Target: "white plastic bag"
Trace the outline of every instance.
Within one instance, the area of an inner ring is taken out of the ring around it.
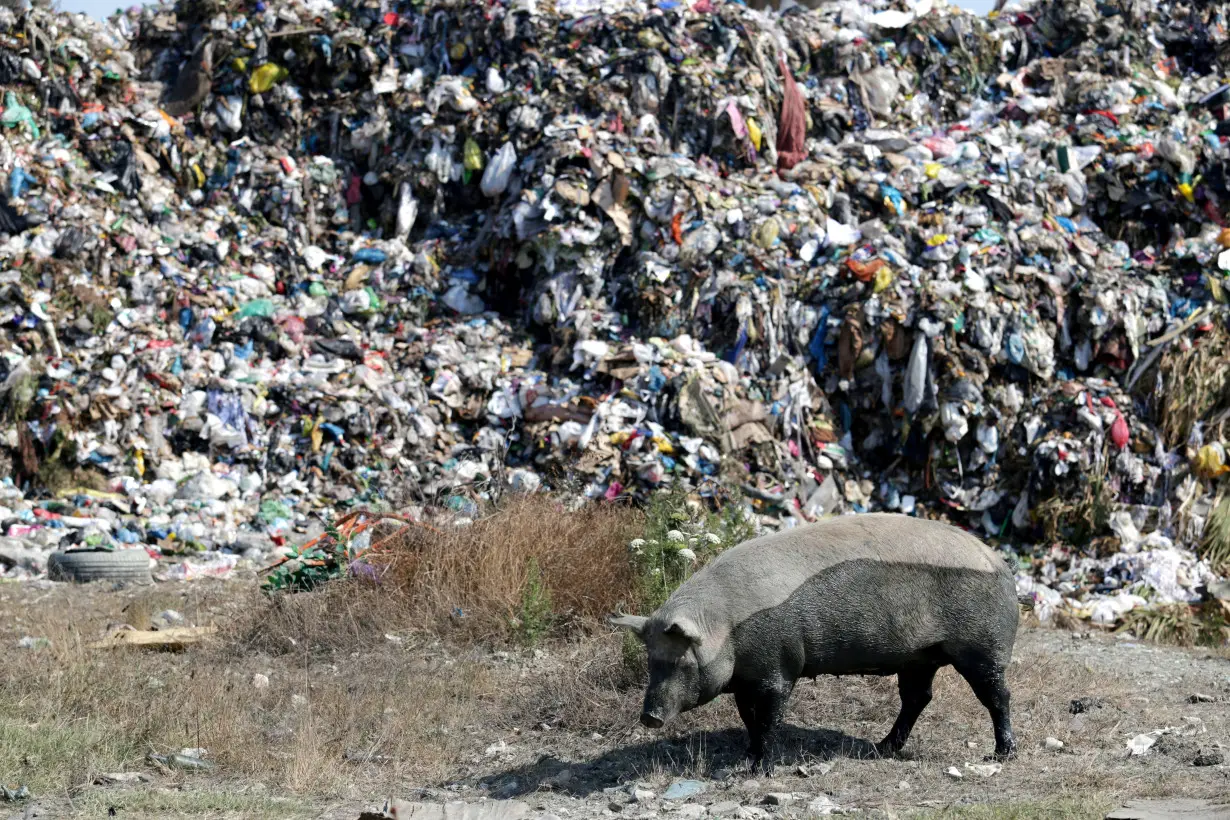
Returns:
[[[517,159],[514,147],[511,142],[506,142],[501,147],[488,165],[483,175],[480,185],[482,193],[489,198],[497,197],[507,189],[511,175]]]
[[[916,341],[910,356],[904,383],[904,406],[907,412],[912,413],[916,412],[923,402],[926,383],[928,360],[928,349],[925,334],[920,332],[916,336]]]

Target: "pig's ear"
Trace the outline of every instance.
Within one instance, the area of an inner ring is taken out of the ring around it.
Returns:
[[[699,629],[692,621],[683,618],[674,620],[665,630],[665,633],[687,641],[695,646],[699,646],[702,642],[702,636]]]
[[[632,632],[638,636],[643,638],[645,628],[648,618],[642,616],[628,615],[613,615],[608,618],[608,623],[618,628],[627,630]]]

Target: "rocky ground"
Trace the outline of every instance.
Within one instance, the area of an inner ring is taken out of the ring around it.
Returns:
[[[947,669],[901,760],[860,759],[892,722],[897,705],[893,679],[849,678],[800,683],[772,777],[752,777],[739,761],[745,738],[731,703],[715,703],[657,733],[639,727],[637,671],[623,659],[619,636],[602,634],[515,653],[457,646],[420,634],[367,594],[316,593],[274,607],[253,593],[250,581],[235,579],[129,589],[38,583],[0,585],[0,646],[7,661],[0,672],[0,780],[9,790],[26,784],[31,797],[0,805],[0,817],[179,817],[294,817],[357,818],[391,798],[428,803],[465,802],[474,817],[806,817],[851,812],[878,816],[1029,817],[1100,817],[1125,800],[1147,798],[1212,798],[1230,793],[1230,658],[1226,653],[1148,645],[1132,639],[1023,626],[1010,676],[1020,756],[1000,767],[982,768],[992,742],[989,718],[960,679]],[[110,624],[125,622],[144,627],[170,608],[187,622],[219,626],[215,640],[180,653],[91,649],[88,644]],[[210,768],[194,772],[153,763],[148,756],[200,748]],[[401,817],[427,815],[401,804]]]

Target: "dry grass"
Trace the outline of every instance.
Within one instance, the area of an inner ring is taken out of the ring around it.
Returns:
[[[146,601],[141,594],[124,601],[65,588],[53,605],[26,607],[25,623],[15,630],[7,624],[3,638],[9,647],[21,633],[50,639],[50,649],[6,652],[6,662],[0,666],[0,781],[26,784],[40,798],[78,796],[103,772],[149,771],[146,754],[174,752],[186,747],[204,747],[217,768],[209,777],[274,790],[283,794],[368,799],[396,783],[441,780],[455,766],[462,749],[470,746],[469,729],[490,719],[498,704],[486,696],[491,687],[491,666],[438,653],[434,657],[386,639],[382,651],[335,652],[332,663],[305,649],[276,656],[247,649],[255,631],[249,621],[262,615],[262,600],[232,588],[197,607],[180,599],[178,608],[197,622],[221,621],[223,640],[181,654],[85,648],[108,622],[126,619],[121,611],[164,609],[166,600]],[[259,672],[270,678],[268,688],[255,689],[252,677]],[[181,773],[174,778],[191,783],[204,775]],[[292,646],[307,647],[310,642],[300,635]]]
[[[1160,372],[1165,388],[1159,399],[1160,423],[1167,449],[1181,449],[1185,445],[1195,423],[1207,419],[1214,413],[1230,408],[1230,371],[1226,351],[1230,349],[1230,333],[1217,321],[1211,330],[1186,350],[1176,345],[1163,355],[1160,364]]]
[[[129,817],[317,817],[322,803],[375,803],[388,794],[407,796],[414,786],[518,782],[523,792],[535,792],[545,771],[542,758],[575,762],[574,793],[583,797],[615,783],[644,778],[658,789],[672,779],[738,764],[745,737],[730,697],[685,716],[664,733],[637,726],[644,659],[628,664],[618,633],[550,644],[544,656],[501,659],[488,652],[431,642],[413,616],[420,603],[368,587],[345,584],[269,602],[247,581],[186,583],[117,593],[100,586],[0,587],[0,644],[10,648],[22,634],[49,638],[48,650],[7,650],[0,672],[0,783],[26,783],[38,798],[72,808],[56,816],[95,816],[116,805]],[[1180,721],[1191,707],[1177,695],[1043,648],[1025,632],[1022,643],[1036,642],[1009,670],[1021,756],[990,783],[945,779],[943,768],[979,760],[991,747],[990,720],[965,683],[951,669],[940,672],[933,701],[910,739],[915,761],[850,761],[841,749],[880,738],[894,719],[898,703],[893,679],[827,678],[799,683],[779,750],[787,779],[775,791],[828,791],[849,807],[917,806],[928,800],[941,807],[965,800],[1063,800],[1074,794],[1150,795],[1202,788],[1192,772],[1125,759],[1124,738]],[[194,622],[219,625],[219,640],[179,654],[85,649],[108,622],[147,619],[166,607],[177,609]],[[210,773],[158,773],[145,760],[148,751],[173,752],[184,747],[205,747],[217,768]],[[145,771],[155,782],[137,790],[93,785],[99,773]],[[1088,713],[1082,730],[1072,729],[1068,701],[1083,694],[1103,698],[1108,707]],[[1042,817],[1026,801],[1007,813],[966,806],[938,817]],[[794,778],[794,764],[830,757],[835,768],[821,781]],[[1065,740],[1071,750],[1058,755],[1040,748],[1047,735]],[[501,739],[509,744],[508,756],[484,754]],[[1208,717],[1212,739],[1224,737],[1225,727]],[[269,688],[253,687],[256,673],[269,676]],[[901,780],[910,781],[910,792],[895,791]]]
[[[577,620],[596,619],[634,600],[636,581],[626,545],[643,530],[643,515],[630,507],[595,502],[572,512],[549,496],[515,496],[491,514],[467,526],[437,532],[412,528],[393,549],[373,559],[382,574],[381,585],[404,594],[414,621],[426,629],[473,639],[487,640],[520,637],[532,641],[548,628]]]
[[[1224,489],[1217,497],[1205,528],[1199,551],[1201,557],[1208,561],[1215,572],[1223,575],[1230,574],[1230,497]]]

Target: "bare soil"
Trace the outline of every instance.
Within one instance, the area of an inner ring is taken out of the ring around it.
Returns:
[[[795,692],[773,777],[752,778],[741,760],[745,737],[732,703],[723,698],[654,733],[637,724],[641,693],[638,664],[626,662],[622,636],[604,631],[536,649],[498,650],[441,639],[375,593],[351,590],[296,595],[275,606],[259,595],[251,577],[118,589],[100,584],[11,583],[0,587],[0,784],[29,787],[31,799],[0,806],[0,816],[161,818],[198,817],[356,818],[391,797],[426,801],[517,799],[556,817],[809,817],[833,807],[877,816],[1012,817],[1100,817],[1123,800],[1158,796],[1213,798],[1230,792],[1230,660],[1225,653],[1152,645],[1116,636],[1060,631],[1023,623],[1009,677],[1020,756],[986,778],[972,770],[993,747],[990,720],[961,678],[945,669],[901,759],[860,759],[891,725],[898,705],[894,679],[844,678],[801,682]],[[189,623],[219,626],[218,638],[180,653],[88,648],[113,623],[144,627],[164,608],[179,611]],[[147,758],[187,748],[205,748],[209,771],[164,770]],[[1177,728],[1142,756],[1129,755],[1129,738],[1169,727]],[[697,794],[682,800],[663,799],[671,785],[690,779]],[[24,637],[45,638],[50,644],[18,648]],[[1046,748],[1047,737],[1063,742],[1063,749]]]

